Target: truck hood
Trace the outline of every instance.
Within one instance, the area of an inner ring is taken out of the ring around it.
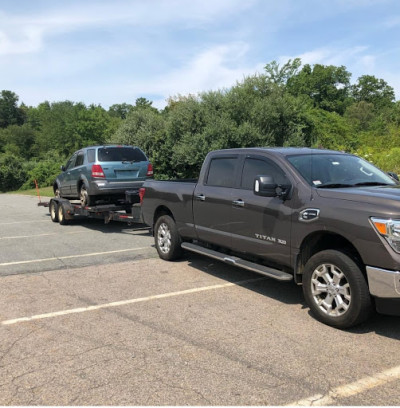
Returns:
[[[400,184],[395,186],[381,186],[357,187],[326,189],[316,189],[317,195],[323,198],[338,199],[366,203],[379,206],[379,205],[387,207],[389,205],[394,207],[400,210]]]

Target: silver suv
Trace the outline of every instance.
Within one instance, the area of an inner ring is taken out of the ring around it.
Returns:
[[[55,196],[71,199],[80,199],[82,207],[93,205],[97,200],[101,199],[112,198],[113,200],[125,197],[125,191],[139,189],[145,180],[153,176],[153,169],[152,165],[142,150],[137,147],[125,145],[104,145],[102,146],[92,146],[84,148],[75,152],[67,162],[65,166],[61,166],[62,173],[56,179],[53,186]]]

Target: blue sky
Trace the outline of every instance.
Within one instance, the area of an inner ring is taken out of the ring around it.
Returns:
[[[106,108],[116,103],[134,103],[137,97],[149,98],[157,108],[164,108],[167,97],[227,88],[249,75],[262,72],[265,64],[274,60],[284,64],[289,58],[301,57],[303,63],[346,66],[354,83],[360,75],[369,74],[386,80],[396,91],[396,98],[400,100],[400,0],[126,0],[67,0],[0,0],[0,90],[5,89],[15,92],[25,104],[34,106],[46,100],[50,102],[68,100],[100,105]]]

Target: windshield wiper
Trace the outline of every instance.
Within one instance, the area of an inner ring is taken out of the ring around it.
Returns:
[[[362,182],[354,184],[354,186],[381,186],[392,185],[392,184],[381,182],[375,182],[369,181],[371,182]]]
[[[326,183],[324,184],[323,184],[315,186],[315,187],[320,188],[339,188],[347,187],[351,187],[355,186],[351,184],[337,183]]]

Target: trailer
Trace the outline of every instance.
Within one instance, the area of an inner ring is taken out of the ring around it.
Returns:
[[[52,221],[64,225],[68,224],[76,216],[81,216],[90,218],[101,219],[107,224],[111,221],[115,221],[124,222],[130,224],[143,224],[141,213],[141,208],[139,190],[126,191],[124,200],[120,200],[114,203],[105,203],[92,206],[87,206],[83,207],[79,202],[59,197],[53,197],[49,202],[43,203],[41,202],[37,205],[49,207],[50,216]]]

